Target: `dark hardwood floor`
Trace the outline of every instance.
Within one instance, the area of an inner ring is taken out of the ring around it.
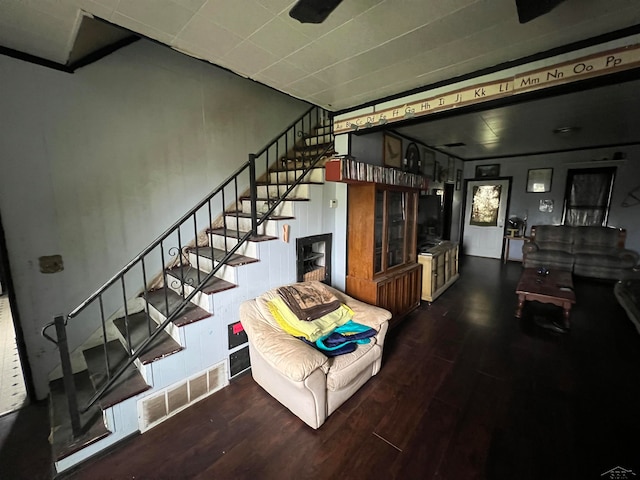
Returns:
[[[640,336],[615,300],[611,283],[575,278],[577,302],[572,312],[572,332],[558,334],[538,325],[562,318],[560,308],[528,302],[521,320],[514,319],[516,300],[514,290],[522,268],[517,262],[504,265],[497,260],[466,257],[461,265],[461,279],[431,305],[425,303],[388,335],[382,370],[314,432],[244,375],[226,388],[144,434],[125,441],[106,456],[88,462],[79,469],[62,477],[76,479],[178,479],[327,479],[334,478],[357,479],[590,479],[615,478],[602,474],[618,466],[630,470],[640,479]],[[43,458],[41,442],[31,442],[28,434],[6,437],[0,430],[0,478],[45,478],[49,467],[39,470],[14,452]],[[46,426],[25,424],[35,437],[42,436]]]

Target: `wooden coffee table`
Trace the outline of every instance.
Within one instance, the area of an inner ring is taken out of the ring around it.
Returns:
[[[569,329],[570,325],[569,318],[572,305],[576,303],[571,272],[556,270],[552,270],[547,274],[539,274],[537,268],[525,268],[518,283],[516,290],[518,297],[518,305],[515,317],[520,319],[525,301],[536,301],[556,305],[563,308],[564,324],[565,329]]]

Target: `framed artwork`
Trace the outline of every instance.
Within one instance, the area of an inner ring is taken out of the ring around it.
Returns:
[[[553,168],[545,168],[541,169],[528,169],[526,193],[542,193],[551,191],[551,185],[553,172]]]
[[[406,162],[405,166],[405,170],[412,173],[420,173],[421,165],[420,157],[420,153],[418,148],[416,144],[412,142],[408,145],[405,154],[405,158]]]
[[[429,149],[422,147],[422,174],[432,179],[435,179],[435,152]]]
[[[476,166],[475,177],[478,178],[485,178],[498,177],[500,173],[500,164],[492,164],[490,165],[482,165]]]
[[[539,202],[539,211],[542,212],[548,213],[552,213],[554,208],[554,203],[553,199],[541,199]]]
[[[383,163],[385,167],[402,168],[402,139],[394,135],[385,132],[383,142]]]
[[[457,191],[461,189],[462,179],[462,169],[457,169],[456,173],[455,186],[455,190],[457,190]]]
[[[479,185],[473,187],[473,194],[472,199],[470,225],[481,226],[494,227],[498,225],[498,217],[501,195],[501,185]]]

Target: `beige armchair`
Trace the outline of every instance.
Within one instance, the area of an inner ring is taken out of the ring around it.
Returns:
[[[270,312],[267,303],[277,295],[275,288],[254,299],[246,301],[240,306],[240,320],[248,336],[252,373],[254,380],[276,399],[311,427],[317,429],[325,422],[326,418],[348,399],[370,378],[380,371],[384,341],[391,315],[389,311],[358,301],[335,289],[325,286],[342,302],[349,306],[354,312],[353,321],[374,328],[378,332],[369,343],[359,345],[354,352],[330,358],[309,345],[287,333],[280,327]]]

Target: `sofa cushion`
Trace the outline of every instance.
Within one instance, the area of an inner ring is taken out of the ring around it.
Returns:
[[[371,338],[371,342],[367,344],[359,344],[355,351],[350,353],[329,358],[329,367],[327,375],[327,389],[331,391],[337,391],[349,385],[352,381],[361,372],[363,368],[367,368],[382,355],[382,348],[373,348],[376,344],[375,338]]]
[[[559,250],[539,250],[530,252],[527,254],[525,263],[527,267],[534,267],[543,266],[551,269],[556,268],[570,271],[574,264],[574,255],[565,251]]]
[[[574,231],[573,227],[563,226],[540,225],[535,228],[535,242],[538,246],[540,250],[546,250],[571,253],[574,241]]]
[[[575,228],[573,253],[596,254],[606,253],[612,250],[618,248],[618,244],[620,236],[619,231],[613,228],[581,226]]]
[[[598,254],[594,253],[575,253],[575,265],[580,267],[584,270],[585,267],[612,268],[619,269],[630,269],[635,266],[635,262],[632,256],[628,256],[620,255],[618,251],[614,249],[607,249],[609,250],[602,251]]]

